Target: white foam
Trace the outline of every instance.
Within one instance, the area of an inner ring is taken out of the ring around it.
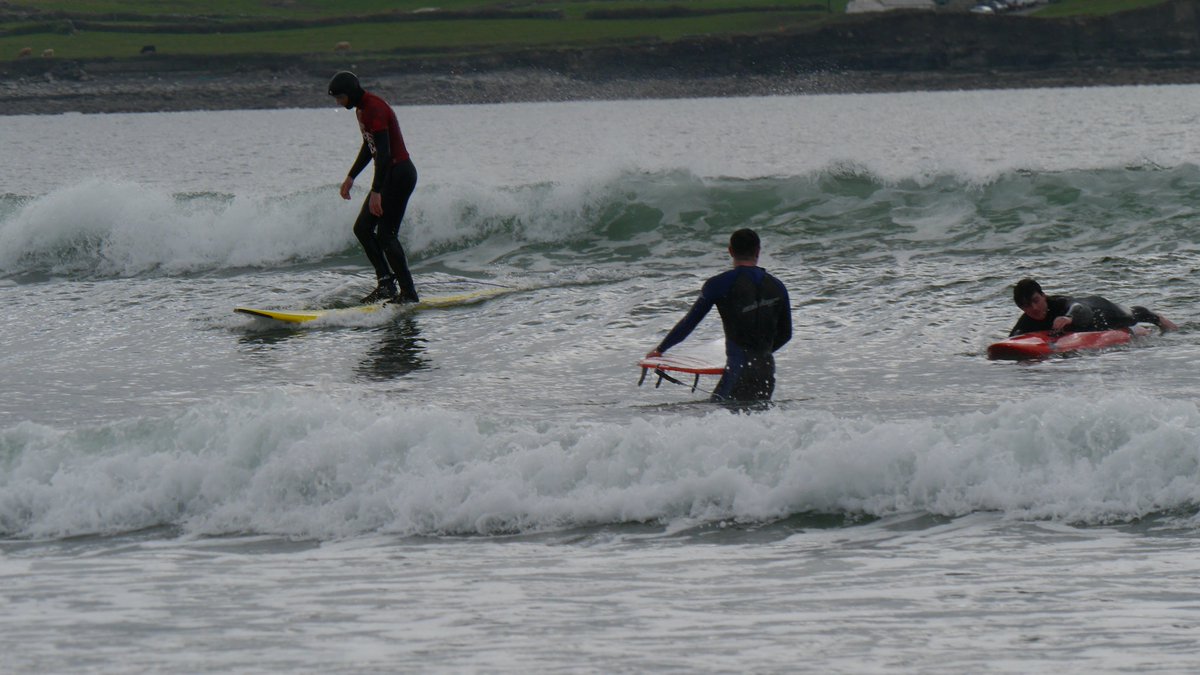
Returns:
[[[215,268],[273,264],[291,260],[320,257],[345,249],[353,240],[346,215],[339,212],[338,200],[310,193],[291,195],[287,199],[214,195],[172,195],[128,182],[90,179],[29,201],[0,223],[0,270],[11,272],[45,268],[54,273],[77,272],[127,276],[155,270],[173,273]]]
[[[201,407],[169,420],[131,420],[94,429],[63,431],[24,422],[0,433],[7,468],[0,483],[0,529],[8,535],[50,537],[172,524],[194,533],[259,533],[334,539],[374,532],[414,534],[515,532],[633,521],[767,520],[810,511],[886,516],[918,511],[951,516],[995,510],[1011,517],[1076,522],[1127,520],[1162,511],[1192,509],[1200,499],[1196,450],[1200,445],[1200,412],[1194,404],[1124,394],[1078,399],[1048,396],[1002,405],[991,411],[937,419],[872,421],[790,409],[746,416],[717,412],[698,418],[636,416],[621,422],[558,421],[535,424],[435,408],[401,407],[389,401],[278,390]]]

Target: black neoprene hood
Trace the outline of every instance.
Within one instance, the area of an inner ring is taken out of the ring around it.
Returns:
[[[363,90],[357,77],[354,73],[347,71],[342,71],[335,74],[329,83],[328,92],[330,96],[346,95],[351,103],[351,107],[359,102],[363,94]]]

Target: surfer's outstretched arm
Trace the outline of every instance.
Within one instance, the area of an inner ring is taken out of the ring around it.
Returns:
[[[686,315],[681,319],[656,348],[646,356],[650,357],[657,356],[686,339],[711,309],[715,303],[703,292]]]

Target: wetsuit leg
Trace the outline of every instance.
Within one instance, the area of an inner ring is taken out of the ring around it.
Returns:
[[[1148,323],[1161,327],[1161,320],[1156,313],[1142,306],[1134,306],[1130,308],[1131,313],[1136,322],[1143,323]]]
[[[775,366],[773,356],[768,353],[750,356],[740,359],[736,358],[730,359],[712,397],[713,401],[758,401],[771,399],[775,385]]]
[[[364,201],[354,225],[353,230],[376,274],[377,279],[381,280],[392,276],[392,272],[381,248],[376,233],[379,218],[369,212],[369,195]]]
[[[392,167],[382,196],[383,215],[379,220],[377,228],[377,239],[388,264],[397,281],[401,298],[414,302],[419,300],[403,248],[398,237],[398,232],[405,214],[409,200],[416,186],[417,174],[415,167],[411,161],[404,161]]]
[[[1122,328],[1134,325],[1137,321],[1128,309],[1098,296],[1090,296],[1081,300],[1092,312],[1092,318],[1091,325],[1086,327],[1080,326],[1072,326],[1072,330],[1105,330]]]

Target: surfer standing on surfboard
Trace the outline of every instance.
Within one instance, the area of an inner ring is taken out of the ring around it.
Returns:
[[[690,310],[646,358],[655,358],[684,340],[716,304],[721,317],[725,335],[726,362],[724,372],[712,396],[714,401],[750,401],[771,399],[775,384],[775,366],[773,353],[792,338],[792,322],[789,296],[784,284],[757,265],[761,247],[759,237],[752,229],[740,229],[731,236],[728,250],[734,265],[733,269],[714,276],[704,283],[700,296]]]
[[[1038,282],[1029,278],[1021,279],[1013,288],[1014,303],[1024,312],[1010,332],[1011,337],[1035,331],[1095,331],[1130,327],[1137,323],[1148,323],[1156,325],[1164,332],[1177,329],[1176,325],[1168,319],[1144,307],[1134,306],[1128,309],[1099,296],[1072,297],[1060,295],[1046,296]]]
[[[403,249],[398,238],[398,232],[409,201],[417,183],[417,172],[406,148],[395,113],[386,101],[362,88],[357,77],[349,71],[337,72],[330,82],[328,92],[339,104],[348,109],[355,109],[363,139],[357,158],[340,188],[340,196],[347,201],[355,179],[370,161],[374,161],[374,175],[370,191],[352,228],[376,272],[377,288],[361,300],[364,305],[390,299],[399,302],[418,302],[418,297]]]

